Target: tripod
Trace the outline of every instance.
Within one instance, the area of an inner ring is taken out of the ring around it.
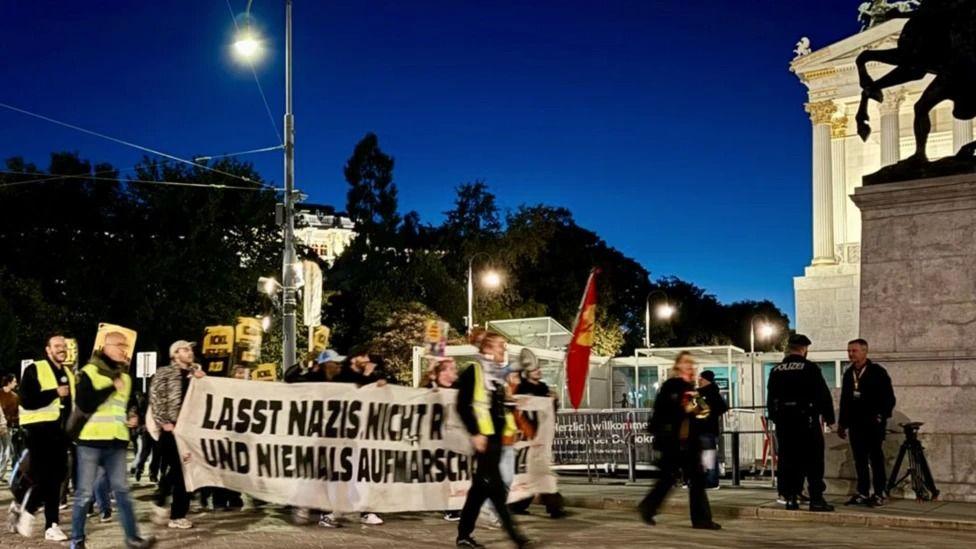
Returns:
[[[940,492],[936,487],[926,459],[924,453],[924,448],[918,438],[918,431],[923,424],[919,422],[900,424],[904,431],[905,439],[901,447],[893,468],[887,487],[888,493],[911,476],[911,485],[918,501],[925,501],[936,500]],[[899,478],[899,470],[907,453],[908,459],[908,470]]]

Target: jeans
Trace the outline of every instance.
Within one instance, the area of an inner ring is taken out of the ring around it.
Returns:
[[[706,488],[714,488],[719,486],[718,442],[718,436],[712,433],[704,433],[699,436],[699,440],[702,450],[702,464],[705,476],[705,484]]]
[[[502,481],[507,489],[509,488],[514,480],[515,470],[515,453],[514,446],[508,445],[502,445],[499,466],[499,471]],[[490,499],[484,502],[483,509],[487,511],[494,512],[495,508]]]
[[[109,481],[107,475],[102,467],[98,467],[98,474],[94,489],[94,495],[95,501],[98,506],[100,512],[103,514],[111,510],[111,493]]]
[[[0,477],[4,476],[7,469],[8,465],[13,466],[14,461],[12,437],[9,430],[0,436]]]
[[[77,448],[77,468],[76,491],[73,505],[72,524],[72,540],[76,543],[85,540],[85,528],[88,503],[91,499],[99,468],[103,468],[111,491],[115,495],[119,513],[119,519],[127,540],[134,540],[139,538],[133,505],[127,482],[126,457],[126,448],[118,446],[108,447],[96,447],[80,445]]]

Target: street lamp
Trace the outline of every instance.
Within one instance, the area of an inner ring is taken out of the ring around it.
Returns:
[[[467,335],[471,334],[474,326],[473,313],[474,296],[473,269],[474,262],[477,257],[483,255],[489,258],[488,254],[482,253],[477,253],[469,258],[468,264],[467,281],[467,302],[468,306],[467,327]],[[495,289],[501,286],[502,282],[502,274],[494,269],[490,268],[481,275],[481,282],[483,286],[489,289]]]
[[[650,348],[651,344],[650,339],[651,305],[651,297],[656,294],[660,294],[664,296],[664,302],[659,304],[654,308],[656,319],[663,321],[668,321],[676,314],[676,308],[670,304],[667,294],[662,290],[657,289],[648,293],[645,304],[645,347]]]
[[[755,355],[755,344],[757,329],[756,320],[762,321],[758,328],[759,336],[761,340],[765,341],[775,334],[777,330],[775,325],[769,323],[765,316],[759,316],[754,316],[750,321],[750,350],[752,386],[752,405],[756,406],[756,397],[755,390],[756,386]]]
[[[294,243],[294,203],[296,196],[294,185],[294,121],[292,99],[292,52],[293,48],[292,31],[292,0],[284,0],[285,8],[285,100],[284,127],[284,181],[285,185],[284,198],[282,281],[283,337],[281,368],[285,369],[296,363],[297,331],[296,333],[296,295],[295,270],[293,266],[296,262]],[[241,59],[253,61],[261,52],[261,41],[248,24],[238,36],[234,44],[234,50]]]

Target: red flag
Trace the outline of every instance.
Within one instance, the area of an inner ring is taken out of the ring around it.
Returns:
[[[588,374],[590,353],[594,341],[597,297],[595,282],[599,269],[593,269],[588,279],[581,304],[573,330],[573,336],[566,355],[566,374],[567,386],[571,403],[577,410],[582,400]]]

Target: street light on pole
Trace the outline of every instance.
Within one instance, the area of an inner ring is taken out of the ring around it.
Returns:
[[[468,307],[467,324],[467,334],[470,335],[474,327],[473,311],[474,299],[474,284],[473,267],[475,259],[479,256],[483,255],[490,258],[486,253],[477,253],[469,258],[468,262],[467,281],[467,303]],[[502,283],[502,274],[494,269],[490,268],[481,275],[481,282],[483,286],[490,289],[494,289],[500,287]]]
[[[651,297],[656,294],[660,294],[664,296],[664,302],[658,304],[655,308],[655,315],[659,320],[666,321],[671,319],[676,312],[676,308],[670,304],[667,294],[663,290],[657,289],[648,293],[645,304],[645,336],[644,341],[645,347],[650,348],[651,344],[650,339],[651,305]]]
[[[296,363],[297,334],[296,329],[296,270],[297,266],[294,245],[294,203],[295,199],[294,178],[294,122],[292,98],[292,52],[293,48],[292,29],[292,0],[284,0],[285,8],[285,92],[284,135],[284,179],[285,185],[283,210],[284,210],[283,228],[282,291],[283,329],[282,368],[287,368]],[[234,51],[241,58],[252,63],[262,51],[261,41],[248,24],[238,35],[234,44]]]
[[[755,348],[755,344],[757,328],[756,321],[760,319],[763,320],[759,326],[759,338],[764,341],[776,333],[776,328],[773,324],[769,323],[765,317],[760,315],[752,317],[750,321],[750,354],[751,366],[750,368],[752,380],[752,389],[751,393],[752,397],[752,405],[756,406],[756,391]]]

